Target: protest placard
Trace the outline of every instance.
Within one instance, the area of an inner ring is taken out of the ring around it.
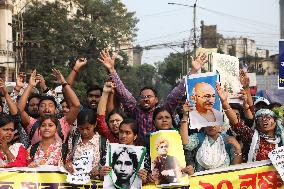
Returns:
[[[203,127],[219,125],[223,125],[223,115],[221,111],[220,100],[218,95],[216,91],[216,82],[219,81],[219,77],[217,74],[208,72],[209,73],[205,73],[190,75],[186,78],[186,86],[187,98],[190,103],[195,109],[189,113],[190,123],[190,129],[200,129]]]

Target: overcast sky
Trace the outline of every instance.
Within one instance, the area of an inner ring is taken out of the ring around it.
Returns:
[[[222,34],[226,37],[239,37],[241,36],[256,40],[257,47],[263,49],[270,49],[270,54],[275,54],[278,52],[279,28],[279,0],[198,0],[196,5],[201,8],[197,8],[197,27],[200,28],[200,21],[204,19],[205,25],[217,25],[217,32]],[[184,40],[188,40],[192,35],[191,30],[193,26],[193,8],[175,5],[168,5],[169,2],[191,5],[195,4],[193,0],[121,0],[131,12],[136,12],[136,16],[140,20],[137,26],[138,30],[138,35],[134,43],[141,46],[145,46],[171,42],[180,42]],[[165,48],[150,50],[144,50],[143,54],[142,63],[152,63],[163,60],[170,52],[183,51],[180,47],[173,47],[173,49],[169,48]]]

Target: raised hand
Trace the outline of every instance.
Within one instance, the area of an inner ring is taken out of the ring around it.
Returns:
[[[109,93],[113,93],[115,88],[115,84],[113,82],[109,81],[107,82],[106,82],[103,88],[103,92]]]
[[[8,92],[4,81],[1,77],[0,79],[0,88],[1,92],[5,98],[6,95],[8,95]]]
[[[221,87],[219,82],[216,82],[216,89],[222,103],[227,101],[228,97],[228,93],[227,89],[223,90]]]
[[[190,105],[188,101],[184,103],[186,104],[183,105],[183,115],[188,115],[189,112],[193,111],[193,109],[194,109],[192,105]]]
[[[236,138],[232,136],[228,136],[227,138],[226,136],[226,141],[230,144],[235,148],[235,152],[237,149],[237,151],[241,151],[241,147],[239,143],[236,139]]]
[[[87,64],[87,59],[85,58],[81,58],[77,59],[73,68],[73,70],[74,68],[76,72],[77,71],[81,69],[81,68]]]
[[[32,70],[34,71],[32,72],[29,80],[29,86],[30,84],[33,88],[34,87],[38,84],[39,80],[36,80],[36,70]]]
[[[207,55],[204,53],[201,54],[200,52],[197,57],[193,58],[192,56],[191,59],[192,65],[190,73],[193,74],[197,73],[208,60],[207,59]]]
[[[55,82],[59,84],[63,84],[67,82],[66,81],[64,77],[63,76],[60,71],[54,68],[55,69],[52,69],[53,74],[52,74],[56,79],[56,81]]]
[[[105,49],[101,51],[100,54],[100,58],[97,59],[107,68],[110,73],[114,73],[116,71],[115,68],[115,60],[117,56],[117,54],[113,54],[113,56],[111,57],[107,49]]]
[[[39,82],[39,84],[42,90],[45,90],[47,88],[46,85],[44,77],[40,74],[37,74],[36,76],[36,80],[40,81]]]
[[[250,81],[248,76],[247,75],[244,71],[245,70],[240,70],[239,77],[241,85],[242,84],[244,89],[250,88],[249,87]]]
[[[243,101],[246,105],[247,101],[247,98],[248,100],[247,94],[245,90],[241,89],[241,91],[239,93],[239,97],[242,101],[243,99]]]

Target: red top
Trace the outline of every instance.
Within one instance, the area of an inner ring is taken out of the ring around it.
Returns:
[[[250,147],[252,140],[252,139],[254,132],[251,128],[246,125],[245,125],[243,121],[242,121],[232,126],[233,131],[238,135],[239,135],[244,144],[244,148],[247,148],[246,151],[249,152]],[[260,139],[258,142],[259,148],[256,154],[256,161],[265,160],[269,159],[268,154],[270,152],[275,149],[275,144],[272,144],[266,141],[264,138],[260,137]]]
[[[119,139],[115,136],[115,134],[111,132],[105,120],[105,115],[99,115],[97,114],[96,118],[97,122],[97,126],[99,134],[100,134],[104,137],[110,141],[110,143],[119,143]]]
[[[19,143],[17,143],[9,147],[9,149],[14,156],[16,157],[14,161],[10,162],[9,163],[6,156],[1,150],[0,154],[0,158],[4,164],[4,167],[8,168],[13,167],[26,167],[27,165],[27,154],[25,149],[23,145],[19,145]]]

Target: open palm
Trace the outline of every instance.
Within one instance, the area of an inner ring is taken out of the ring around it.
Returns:
[[[198,72],[207,61],[207,57],[205,53],[199,53],[197,57],[193,58],[192,59],[192,66],[191,70],[193,74],[194,73]]]

